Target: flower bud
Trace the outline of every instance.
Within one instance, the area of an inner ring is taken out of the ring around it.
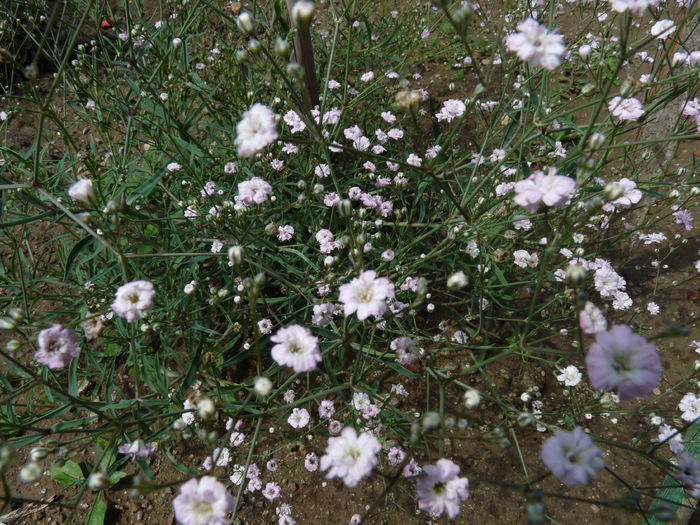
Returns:
[[[5,347],[7,351],[12,353],[13,352],[17,351],[21,346],[21,342],[19,340],[15,339],[11,339],[6,343]]]
[[[597,150],[605,144],[606,140],[606,136],[602,133],[596,132],[591,135],[589,139],[588,144],[591,149]]]
[[[254,278],[253,283],[256,288],[260,288],[261,287],[265,284],[266,280],[266,274],[262,272],[261,272],[257,274],[256,274]]]
[[[15,450],[13,448],[6,446],[2,446],[4,447],[0,447],[0,472],[4,472],[7,468],[12,462],[16,456]]]
[[[440,416],[437,412],[430,411],[426,413],[423,418],[422,423],[423,430],[426,431],[439,427],[441,423]]]
[[[581,285],[585,282],[586,276],[586,271],[582,265],[576,264],[570,264],[567,268],[565,274],[565,280],[568,285],[573,287],[577,287]]]
[[[348,199],[342,199],[336,205],[339,213],[341,217],[347,217],[351,216],[353,211],[352,202]]]
[[[106,474],[98,471],[90,474],[87,481],[87,485],[89,489],[94,490],[103,490],[109,487],[109,479]]]
[[[240,265],[244,260],[244,251],[243,247],[239,245],[236,245],[229,248],[228,253],[228,258],[232,265]]]
[[[260,51],[261,45],[260,41],[254,38],[251,38],[248,43],[247,47],[248,51],[254,54],[256,54]]]
[[[620,91],[620,93],[623,98],[627,98],[631,96],[634,92],[634,86],[629,80],[625,80],[622,84]]]
[[[196,405],[199,417],[204,420],[208,420],[213,418],[216,414],[216,409],[215,404],[211,398],[204,396],[198,400]]]
[[[592,51],[592,47],[587,44],[585,44],[580,46],[578,50],[581,57],[581,58],[586,59],[591,55]]]
[[[471,409],[475,408],[479,405],[481,400],[481,396],[478,390],[470,388],[464,392],[463,399],[464,404],[466,408]]]
[[[247,51],[243,49],[240,49],[235,52],[235,59],[237,63],[242,63],[246,61],[248,57],[249,56]]]
[[[291,48],[288,42],[280,37],[277,37],[275,41],[274,48],[274,52],[280,57],[284,59],[288,59],[291,53]]]
[[[273,385],[272,381],[266,377],[260,376],[255,378],[254,389],[255,393],[259,395],[264,397],[268,395],[272,389]]]
[[[25,318],[23,310],[19,308],[12,308],[6,313],[13,319],[18,322],[22,322]]]
[[[457,23],[463,23],[468,17],[472,15],[473,10],[468,4],[459,8],[454,11],[452,16],[453,20]]]
[[[292,6],[291,16],[294,26],[304,29],[308,28],[312,19],[314,10],[314,2],[307,0],[299,0]]]
[[[452,290],[456,290],[462,288],[468,284],[468,278],[463,271],[458,271],[449,276],[447,280],[447,285],[448,289]]]
[[[286,67],[287,74],[293,79],[301,82],[304,78],[304,71],[303,67],[299,64],[295,62],[289,62]]]
[[[41,477],[42,473],[42,469],[40,465],[34,461],[30,461],[21,468],[19,472],[19,478],[21,482],[26,483],[30,483],[38,481]]]
[[[255,22],[252,16],[248,12],[244,11],[236,18],[236,23],[239,30],[243,33],[247,35],[252,35],[255,30]]]
[[[613,201],[621,197],[624,193],[624,189],[620,183],[616,182],[611,182],[606,185],[604,189],[604,193],[605,199],[609,202]]]
[[[396,94],[395,99],[398,105],[405,111],[416,108],[421,102],[421,97],[419,92],[414,90],[403,90],[405,91],[400,91]]]
[[[33,447],[30,451],[29,456],[32,461],[37,461],[45,458],[48,456],[49,450],[44,447]]]
[[[4,318],[0,318],[0,329],[5,330],[13,330],[16,326],[16,322],[12,319],[8,317],[2,317]]]

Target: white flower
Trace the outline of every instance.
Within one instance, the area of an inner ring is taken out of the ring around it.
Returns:
[[[179,163],[175,162],[170,162],[166,167],[166,168],[169,172],[173,172],[178,171],[181,169],[181,165]]]
[[[657,22],[652,26],[651,31],[651,35],[657,38],[662,40],[670,36],[677,28],[673,20],[665,19]]]
[[[94,195],[94,189],[92,180],[88,178],[80,178],[77,182],[70,186],[67,192],[71,199],[86,203],[90,202]]]
[[[379,441],[375,436],[367,432],[362,433],[358,436],[354,428],[345,427],[339,437],[330,437],[325,455],[321,457],[320,464],[322,472],[328,470],[327,478],[341,478],[347,487],[354,488],[360,480],[370,473],[377,463],[377,455],[381,448]]]
[[[278,138],[277,127],[277,116],[271,109],[264,105],[256,102],[248,111],[244,112],[242,120],[237,125],[237,136],[235,142],[239,155],[246,158],[250,158],[259,153],[266,147]]]
[[[125,319],[130,323],[141,319],[144,311],[152,308],[155,295],[153,284],[148,281],[140,280],[128,283],[118,288],[114,301],[111,307],[115,314]]]
[[[556,379],[561,382],[566,386],[576,386],[581,381],[582,377],[582,373],[578,369],[578,368],[572,365],[568,365],[565,369],[561,370],[560,374],[556,376]]]
[[[610,0],[613,10],[621,13],[628,10],[635,14],[640,15],[644,14],[644,13],[650,5],[654,5],[658,4],[658,1],[641,0]]]
[[[393,284],[386,278],[377,278],[375,271],[370,270],[362,273],[359,277],[354,279],[349,283],[345,284],[340,287],[339,299],[343,306],[345,316],[349,316],[356,312],[359,320],[365,320],[370,316],[381,317],[387,309],[386,299],[394,299],[395,294]]]
[[[310,414],[306,409],[302,408],[294,408],[291,414],[288,419],[288,423],[294,428],[301,428],[306,427],[310,420]]]
[[[278,364],[291,367],[296,372],[307,372],[315,369],[317,365],[322,359],[318,343],[318,339],[306,328],[300,325],[295,324],[278,330],[276,334],[271,337],[271,341],[278,344],[273,346],[271,353],[272,357]]]
[[[267,396],[270,392],[273,386],[272,381],[266,377],[260,376],[255,378],[254,385],[254,391],[259,395],[263,396]]]
[[[508,50],[516,53],[520,59],[535,67],[543,67],[552,70],[561,64],[561,59],[566,50],[562,36],[556,33],[548,31],[546,27],[530,17],[517,25],[518,33],[511,34],[506,37],[506,46]]]

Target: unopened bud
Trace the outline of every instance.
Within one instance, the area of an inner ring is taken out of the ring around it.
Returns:
[[[627,80],[623,82],[623,83],[620,90],[620,95],[621,93],[622,97],[627,98],[631,96],[634,92],[634,85],[628,80]]]
[[[228,253],[228,258],[232,265],[240,265],[244,260],[244,251],[243,247],[239,245],[236,245],[229,248]]]
[[[352,202],[348,199],[341,199],[337,204],[337,208],[339,213],[341,217],[347,217],[351,216],[353,211]]]
[[[260,41],[254,38],[251,38],[248,43],[247,50],[254,54],[255,54],[259,52],[261,47],[261,45]]]
[[[15,339],[11,339],[6,343],[5,347],[8,352],[14,352],[18,350],[21,346],[21,342],[19,340]]]
[[[466,408],[471,409],[475,408],[479,405],[481,400],[481,396],[478,390],[472,388],[468,388],[470,389],[466,390],[463,396],[463,401]]]
[[[596,150],[603,146],[606,141],[606,137],[604,134],[596,132],[591,135],[588,142],[590,148]]]
[[[250,13],[243,11],[236,19],[236,23],[239,30],[243,33],[247,35],[252,35],[255,30],[255,22],[253,18]]]
[[[624,193],[624,189],[622,185],[617,182],[611,182],[606,185],[604,189],[604,193],[605,199],[609,202],[613,201],[621,197]]]
[[[582,265],[578,264],[570,264],[567,268],[565,274],[565,280],[568,285],[574,287],[578,287],[584,283],[586,278],[586,271]]]
[[[13,330],[16,326],[16,321],[11,318],[7,317],[2,317],[4,318],[0,318],[0,329],[5,330]]]
[[[109,487],[109,479],[105,473],[101,472],[94,472],[88,477],[87,484],[89,489],[94,490],[103,490]]]
[[[426,413],[423,418],[422,423],[423,430],[426,431],[439,427],[441,422],[440,415],[436,412],[431,412]]]
[[[37,461],[46,458],[49,452],[48,448],[42,447],[35,447],[30,450],[29,456],[32,461]]]
[[[291,17],[295,26],[304,29],[308,28],[313,16],[314,8],[314,2],[307,0],[299,0],[292,6]]]
[[[456,23],[463,23],[473,13],[473,9],[469,5],[465,5],[455,10],[452,15],[453,19]]]
[[[288,42],[280,37],[277,37],[274,46],[274,52],[280,57],[286,59],[290,56],[291,52],[291,48]]]
[[[42,469],[40,465],[34,461],[30,461],[21,468],[19,472],[19,478],[21,482],[26,483],[30,483],[38,481],[41,477],[42,473]]]
[[[257,274],[256,274],[254,278],[253,283],[256,288],[260,288],[261,287],[265,284],[266,280],[266,274],[262,272]]]
[[[402,109],[407,111],[416,107],[420,104],[421,100],[421,96],[418,91],[410,90],[404,90],[397,93],[395,97],[397,103]]]
[[[458,271],[449,276],[447,280],[447,285],[448,289],[452,290],[456,290],[462,288],[468,284],[468,278],[466,274],[462,271]]]
[[[298,81],[302,81],[304,78],[304,71],[303,67],[299,64],[295,62],[289,62],[286,67],[287,74],[292,78]]]
[[[237,63],[242,63],[246,61],[248,57],[249,56],[247,51],[243,49],[240,49],[235,52],[235,59]]]
[[[266,377],[260,376],[255,378],[254,386],[254,390],[258,395],[263,396],[267,396],[270,392],[273,386],[272,381]]]
[[[204,420],[208,420],[213,418],[216,413],[216,408],[215,404],[211,398],[204,396],[198,400],[196,405],[199,417]]]
[[[9,316],[13,319],[18,322],[22,322],[25,318],[23,310],[19,308],[12,308],[7,312]]]

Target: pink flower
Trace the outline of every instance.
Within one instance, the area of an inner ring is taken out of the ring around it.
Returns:
[[[141,319],[144,311],[152,308],[155,295],[153,284],[148,281],[140,280],[128,283],[118,288],[116,293],[115,300],[112,304],[111,308],[115,314],[125,319],[130,323]]]
[[[419,501],[419,508],[432,516],[437,517],[445,513],[451,519],[459,514],[461,502],[469,497],[469,479],[457,477],[461,468],[449,459],[439,459],[435,465],[427,465],[423,467],[423,476],[418,480],[416,493]]]
[[[386,299],[393,299],[395,295],[394,286],[387,278],[377,278],[375,271],[370,270],[362,273],[359,277],[354,279],[349,283],[340,286],[339,300],[343,305],[344,313],[346,317],[356,312],[359,320],[365,320],[370,316],[381,317],[387,309]]]
[[[306,328],[297,324],[279,329],[276,334],[271,337],[271,341],[278,344],[273,346],[271,353],[272,357],[278,364],[291,367],[297,373],[310,371],[315,369],[317,365],[322,359],[318,343],[318,339]]]
[[[118,449],[121,454],[127,455],[133,458],[138,457],[146,457],[150,455],[154,450],[153,446],[145,443],[142,439],[136,439],[134,442],[121,445]]]
[[[273,192],[272,186],[264,180],[258,177],[253,177],[250,179],[237,184],[238,191],[238,195],[235,197],[236,201],[245,205],[260,204],[266,201]]]
[[[441,109],[435,116],[438,121],[447,121],[448,123],[455,119],[459,118],[466,112],[466,105],[461,100],[451,99],[444,102]]]
[[[630,121],[637,121],[645,112],[644,107],[640,101],[635,98],[624,98],[617,96],[610,100],[608,104],[608,108],[612,115],[623,121],[629,120]]]
[[[294,408],[291,414],[288,419],[288,423],[294,428],[301,428],[306,427],[310,420],[310,414],[306,409],[302,408]]]
[[[46,366],[51,369],[59,369],[68,365],[73,357],[77,357],[80,353],[80,348],[77,342],[77,337],[74,331],[59,324],[55,324],[48,328],[43,330],[38,333],[37,340],[38,351],[34,354],[34,359],[41,364]]]
[[[559,208],[564,206],[574,193],[576,184],[574,180],[565,176],[556,175],[556,168],[550,168],[547,175],[541,171],[536,171],[526,179],[516,183],[514,187],[516,195],[513,201],[530,213],[535,213],[542,203],[547,206]]]

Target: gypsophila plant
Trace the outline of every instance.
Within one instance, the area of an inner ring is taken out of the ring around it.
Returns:
[[[694,339],[700,254],[693,229],[700,183],[693,148],[700,136],[700,42],[696,3],[635,1],[435,2],[162,0],[153,4],[16,0],[0,8],[0,76],[1,406],[3,514],[37,502],[45,516],[98,525],[121,508],[120,522],[177,523],[188,525],[255,523],[496,522],[494,507],[508,520],[572,523],[571,504],[595,505],[601,523],[672,521],[686,496],[700,494],[698,378],[700,343]],[[126,497],[161,503],[138,518]]]

